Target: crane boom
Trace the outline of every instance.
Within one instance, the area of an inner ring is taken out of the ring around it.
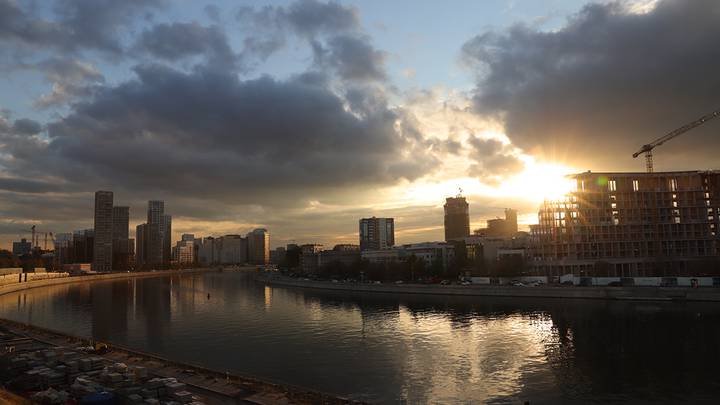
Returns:
[[[694,121],[676,129],[661,137],[649,143],[644,145],[637,152],[633,153],[633,158],[637,158],[640,154],[645,153],[646,161],[646,167],[648,172],[653,172],[653,161],[652,157],[653,155],[652,151],[655,147],[659,146],[668,141],[703,124],[710,120],[720,116],[720,110],[716,110]]]

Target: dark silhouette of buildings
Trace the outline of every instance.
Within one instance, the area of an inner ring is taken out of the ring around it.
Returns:
[[[147,223],[136,226],[136,268],[141,269],[167,266],[170,262],[172,257],[171,246],[171,232],[172,226],[171,216],[164,213],[164,201],[154,200],[148,201]]]
[[[465,198],[459,195],[455,197],[448,197],[444,206],[444,220],[445,240],[448,241],[456,240],[464,238],[470,235],[469,214],[469,206]]]
[[[112,271],[113,249],[113,193],[110,191],[96,191],[95,196],[94,225],[94,246],[93,271]]]

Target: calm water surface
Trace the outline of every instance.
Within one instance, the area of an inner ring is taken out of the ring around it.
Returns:
[[[315,389],[378,403],[541,403],[657,403],[661,402],[716,403],[720,398],[720,305],[601,302],[569,300],[503,299],[480,297],[427,297],[378,294],[348,295],[332,292],[310,291],[265,286],[240,273],[210,273],[206,274],[57,286],[0,296],[0,316],[155,353],[173,359]]]

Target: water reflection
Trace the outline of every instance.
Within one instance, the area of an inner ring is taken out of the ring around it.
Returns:
[[[396,401],[445,403],[461,401],[499,403],[530,401],[535,403],[657,401],[711,402],[720,389],[714,372],[720,359],[720,308],[711,304],[668,304],[488,298],[400,296],[293,290],[257,284],[240,273],[225,273],[59,286],[0,296],[0,316],[154,352],[175,359],[309,387],[370,401],[391,403]]]

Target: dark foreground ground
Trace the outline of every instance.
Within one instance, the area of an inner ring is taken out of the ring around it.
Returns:
[[[358,403],[322,393],[261,381],[250,377],[227,374],[192,365],[178,363],[153,355],[114,346],[104,353],[92,350],[88,341],[53,331],[0,319],[0,381],[5,389],[0,389],[0,403],[40,402],[45,403],[83,403],[83,399],[98,398],[101,392],[109,392],[117,404],[296,404],[343,404]]]

